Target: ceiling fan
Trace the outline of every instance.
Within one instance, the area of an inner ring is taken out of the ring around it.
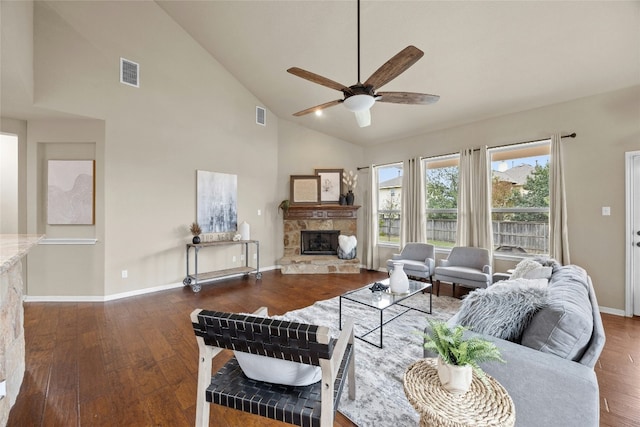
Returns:
[[[370,108],[377,102],[384,102],[402,104],[431,104],[438,101],[439,95],[408,92],[375,92],[381,87],[400,75],[419,60],[425,54],[420,49],[410,45],[399,52],[379,68],[362,84],[360,78],[360,0],[357,0],[357,53],[358,83],[349,87],[317,74],[295,67],[289,68],[287,72],[310,81],[342,92],[345,98],[332,101],[309,108],[293,114],[295,116],[300,116],[325,109],[338,104],[344,104],[346,108],[355,113],[356,119],[360,127],[365,127],[371,124]]]

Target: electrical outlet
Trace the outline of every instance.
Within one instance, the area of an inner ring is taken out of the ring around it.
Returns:
[[[257,211],[257,215],[260,216],[261,216],[261,211],[259,208]]]
[[[232,258],[232,262],[234,262],[235,264],[236,260],[236,256],[234,255]]]
[[[607,206],[603,206],[602,209],[602,215],[605,216],[610,216],[611,214],[611,208]]]
[[[0,400],[6,396],[7,394],[6,380],[2,380],[4,381],[0,381]]]
[[[128,278],[128,270],[122,270],[121,275],[122,278],[124,279]]]

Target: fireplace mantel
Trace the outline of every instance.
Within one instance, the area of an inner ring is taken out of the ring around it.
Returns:
[[[338,219],[357,218],[357,211],[361,206],[349,205],[341,205],[321,204],[319,205],[291,205],[284,216],[284,220],[310,219]]]

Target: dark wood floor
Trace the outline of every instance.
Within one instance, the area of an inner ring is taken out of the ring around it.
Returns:
[[[188,287],[105,303],[25,303],[25,324],[27,369],[20,394],[10,414],[8,426],[193,426],[195,422],[195,403],[197,375],[197,348],[189,317],[194,308],[203,308],[230,311],[252,311],[261,306],[268,306],[272,315],[307,306],[318,300],[330,298],[383,277],[384,273],[364,272],[360,275],[282,275],[278,272],[266,272],[258,283],[254,277],[234,279],[204,286],[200,293],[194,295]],[[606,347],[596,368],[601,390],[601,426],[640,426],[640,319],[603,315],[607,337]],[[285,425],[213,405],[211,409],[211,426],[281,426]],[[339,413],[336,420],[336,426],[354,426]],[[451,287],[443,284],[442,295],[451,295]],[[213,368],[217,368],[230,356],[226,354]]]

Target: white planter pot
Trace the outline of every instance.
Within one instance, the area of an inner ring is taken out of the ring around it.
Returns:
[[[401,294],[409,292],[409,281],[407,276],[403,268],[404,264],[401,262],[393,262],[394,267],[391,273],[390,278],[390,290],[392,293]]]
[[[452,393],[459,394],[464,394],[469,390],[472,380],[473,371],[471,365],[458,366],[445,363],[439,355],[437,362],[437,372],[443,388]]]

